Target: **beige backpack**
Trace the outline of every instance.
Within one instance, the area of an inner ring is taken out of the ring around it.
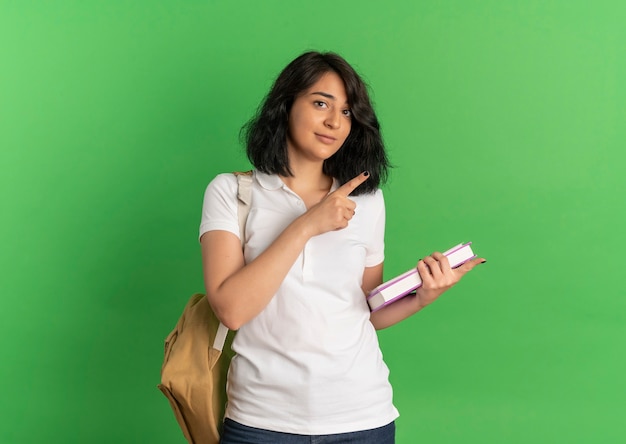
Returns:
[[[185,437],[190,444],[218,444],[226,405],[226,381],[229,364],[234,354],[231,348],[234,332],[231,332],[217,319],[204,294],[194,294],[188,302],[174,329],[165,340],[165,354],[161,372],[161,383],[158,387],[168,399],[177,421]],[[243,249],[245,224],[251,203],[252,171],[244,173],[235,173],[238,181],[238,218]]]

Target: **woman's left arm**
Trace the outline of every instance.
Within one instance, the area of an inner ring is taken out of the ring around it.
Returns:
[[[447,290],[456,284],[465,274],[473,269],[477,265],[487,261],[482,258],[477,258],[467,262],[458,268],[452,269],[449,264],[447,257],[441,253],[437,252],[417,262],[417,269],[422,280],[422,285],[416,293],[402,298],[375,312],[371,313],[370,320],[376,329],[382,329],[393,325],[414,314],[433,302]],[[383,263],[376,266],[365,268],[362,287],[366,295],[374,288],[382,283],[383,269]]]

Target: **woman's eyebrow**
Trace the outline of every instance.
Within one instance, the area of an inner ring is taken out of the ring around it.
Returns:
[[[317,92],[312,92],[311,95],[320,95],[331,100],[336,101],[336,97],[331,94],[325,92],[319,91],[315,91]],[[346,104],[348,103],[346,100]]]
[[[332,100],[336,100],[335,96],[334,96],[331,94],[319,91],[315,92],[312,92],[311,95],[320,95],[324,97]]]

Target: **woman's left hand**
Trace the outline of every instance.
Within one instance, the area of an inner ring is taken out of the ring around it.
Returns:
[[[420,275],[422,282],[422,286],[416,290],[416,299],[421,308],[427,306],[433,302],[442,294],[458,282],[466,273],[470,271],[477,265],[487,261],[482,258],[476,258],[469,261],[457,268],[452,269],[446,256],[439,252],[436,252],[417,262],[417,269]]]

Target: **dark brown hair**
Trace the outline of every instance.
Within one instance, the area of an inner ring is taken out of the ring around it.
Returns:
[[[349,63],[340,56],[334,53],[306,52],[289,63],[279,75],[255,115],[242,129],[241,138],[245,140],[247,156],[256,169],[265,173],[291,176],[287,148],[288,120],[291,108],[297,96],[309,88],[325,74],[332,71],[338,74],[344,83],[351,113],[351,130],[342,147],[331,157],[324,161],[323,173],[335,178],[342,184],[364,171],[369,171],[371,177],[351,194],[355,195],[373,192],[386,180],[390,166],[380,132],[380,126],[369,97],[367,86]]]

